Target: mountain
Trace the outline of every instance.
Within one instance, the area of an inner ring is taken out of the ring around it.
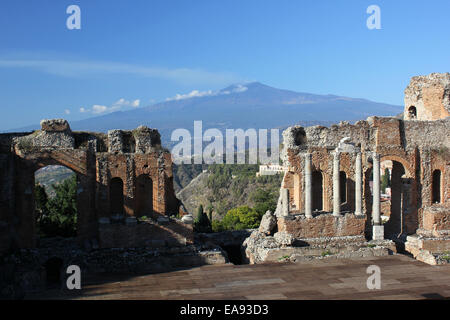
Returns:
[[[193,132],[193,120],[203,120],[203,130],[209,128],[217,128],[221,130],[228,128],[239,129],[258,128],[278,128],[283,129],[293,124],[312,125],[318,124],[327,125],[341,121],[354,121],[364,119],[371,115],[386,116],[394,116],[402,112],[403,107],[365,100],[333,95],[321,95],[297,92],[274,88],[258,82],[233,85],[216,92],[199,93],[199,92],[149,106],[128,111],[116,112],[79,121],[71,121],[71,128],[75,130],[98,131],[104,132],[111,129],[133,129],[142,124],[159,130],[162,136],[163,144],[169,144],[171,132],[177,128],[184,128]],[[38,129],[34,126],[20,129]]]

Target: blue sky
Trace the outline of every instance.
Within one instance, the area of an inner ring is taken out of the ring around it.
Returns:
[[[404,90],[411,76],[436,72],[450,72],[450,43],[448,39],[450,2],[446,0],[425,1],[333,0],[304,1],[296,0],[219,0],[138,0],[1,0],[0,8],[0,131],[36,123],[41,119],[61,117],[76,120],[112,111],[139,108],[194,90],[218,90],[234,83],[258,81],[275,87],[305,92],[324,94],[328,93],[402,105]],[[377,4],[381,10],[381,30],[369,30],[366,26],[367,6]],[[67,6],[77,4],[81,9],[81,30],[67,30]]]

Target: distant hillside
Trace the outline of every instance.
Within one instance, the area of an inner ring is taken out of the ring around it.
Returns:
[[[55,192],[52,186],[56,184],[56,185],[61,183],[65,180],[73,176],[75,173],[71,170],[63,166],[47,166],[37,171],[35,175],[35,183],[44,186],[45,189],[48,196],[51,197],[55,196]]]
[[[163,145],[171,146],[170,137],[173,130],[179,128],[184,128],[193,131],[193,120],[203,120],[203,130],[210,128],[217,128],[223,130],[227,128],[241,129],[254,128],[278,128],[283,129],[294,124],[311,125],[319,124],[328,125],[342,121],[354,121],[364,119],[371,115],[386,116],[394,116],[403,111],[403,107],[365,100],[333,95],[321,95],[297,92],[275,88],[256,82],[231,86],[216,92],[199,93],[189,96],[179,96],[175,99],[124,112],[117,112],[70,123],[73,130],[99,131],[104,132],[111,129],[133,129],[142,124],[159,130],[162,136]],[[38,124],[17,130],[27,130],[38,129]]]
[[[177,193],[177,197],[182,201],[188,211],[195,215],[200,204],[205,208],[212,204],[214,212],[214,219],[221,219],[230,209],[246,205],[252,207],[255,205],[255,199],[261,191],[267,192],[267,196],[275,205],[278,198],[282,175],[255,177],[258,170],[258,165],[210,165],[207,172],[203,172],[193,179],[187,186]]]

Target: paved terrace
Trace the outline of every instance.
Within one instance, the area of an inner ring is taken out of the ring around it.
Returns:
[[[43,294],[26,297],[33,299],[193,299],[203,300],[224,299],[374,299],[423,299],[450,298],[450,265],[438,266],[431,266],[402,255],[357,259],[334,259],[318,260],[307,263],[276,263],[256,265],[211,265],[178,271],[140,276],[98,276],[86,279],[82,290],[79,295],[63,294],[59,291],[48,291]],[[378,265],[381,269],[381,290],[369,290],[366,286],[367,277],[366,268],[370,265]]]

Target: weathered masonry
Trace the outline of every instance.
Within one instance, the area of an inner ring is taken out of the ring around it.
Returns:
[[[277,212],[278,232],[286,232],[298,239],[329,237],[364,236],[370,240],[397,239],[401,236],[412,236],[407,239],[432,252],[442,252],[450,248],[450,73],[411,78],[411,83],[405,91],[405,120],[386,117],[370,117],[365,121],[359,121],[354,124],[345,122],[329,127],[316,126],[304,128],[299,126],[290,127],[283,133],[284,147],[282,154],[284,165],[288,169],[283,181]],[[391,174],[391,200],[388,208],[382,206],[380,199],[380,163],[385,161],[392,163]],[[383,224],[381,216],[385,210],[389,211],[389,220]],[[421,242],[413,242],[419,237]]]
[[[66,120],[42,120],[40,130],[30,133],[0,134],[0,252],[13,248],[35,248],[37,238],[35,222],[34,175],[37,170],[49,165],[61,165],[75,171],[78,186],[77,193],[77,236],[80,243],[103,248],[115,247],[166,246],[176,246],[189,244],[193,242],[192,226],[170,217],[182,212],[180,202],[175,196],[173,188],[172,163],[170,152],[162,148],[158,131],[142,126],[132,131],[112,130],[108,134],[85,132],[72,132]],[[147,216],[146,223],[137,223],[137,218]]]

